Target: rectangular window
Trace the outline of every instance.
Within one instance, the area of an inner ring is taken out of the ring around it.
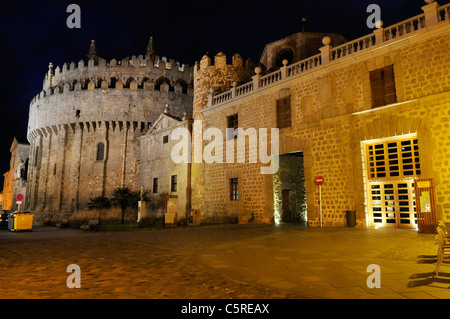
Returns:
[[[153,178],[153,193],[158,193],[158,178]]]
[[[395,82],[393,65],[391,65],[386,67],[372,71],[370,73],[370,77],[372,97],[372,107],[377,107],[395,103],[397,102],[396,95]]]
[[[238,128],[238,114],[234,114],[232,115],[227,117],[227,122],[228,120],[227,127],[229,129],[233,129],[234,133],[228,135],[228,139],[232,139],[232,137],[233,135],[233,138],[237,138],[237,133],[236,129]]]
[[[177,175],[172,175],[171,178],[171,191],[173,192],[177,192]]]
[[[238,178],[231,178],[230,181],[230,200],[235,201],[236,201],[239,199],[238,184]]]
[[[419,152],[418,147],[418,141],[415,137],[414,139],[392,140],[365,145],[365,149],[367,162],[367,175],[369,179],[413,177],[421,175]]]
[[[291,127],[291,100],[290,96],[277,100],[277,114],[278,128],[284,128]]]
[[[169,137],[170,136],[166,135],[164,136],[163,137],[163,144],[164,144],[168,143]]]
[[[39,163],[39,147],[38,145],[35,149],[34,167],[37,168]]]

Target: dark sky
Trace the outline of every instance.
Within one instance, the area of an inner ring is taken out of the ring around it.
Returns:
[[[0,190],[3,185],[3,173],[9,170],[10,148],[14,136],[26,136],[29,104],[32,98],[42,90],[42,83],[50,61],[55,66],[62,66],[64,62],[77,62],[86,56],[92,39],[96,40],[98,54],[108,61],[113,58],[118,60],[128,56],[145,54],[149,37],[154,36],[157,55],[192,65],[208,51],[212,56],[221,51],[230,56],[238,52],[244,59],[251,58],[257,62],[266,44],[302,30],[301,17],[307,17],[307,31],[340,33],[350,40],[371,33],[365,22],[370,13],[366,13],[367,6],[373,2],[381,7],[381,18],[387,26],[422,13],[423,0],[358,0],[338,1],[332,0],[260,1],[213,1],[139,1],[15,1],[0,2],[0,39],[1,47],[0,70],[1,86],[0,103],[2,110],[0,130]],[[81,9],[81,29],[69,29],[65,24],[70,13],[65,12],[70,3],[77,3]],[[440,0],[440,5],[446,4],[448,0]]]

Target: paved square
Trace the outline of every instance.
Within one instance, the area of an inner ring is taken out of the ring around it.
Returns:
[[[122,232],[86,232],[77,230],[38,226],[31,233],[15,233],[0,231],[1,250],[0,269],[0,298],[169,298],[182,299],[225,298],[256,299],[277,298],[299,299],[306,298],[372,299],[385,298],[405,299],[450,298],[450,264],[443,263],[439,278],[432,277],[435,266],[437,246],[433,234],[421,234],[414,230],[392,229],[324,228],[309,228],[293,224],[275,225],[249,224],[245,225],[224,225],[156,230],[145,230]],[[69,274],[66,270],[69,264],[78,264],[81,270],[81,288],[69,289],[65,283]],[[369,275],[366,268],[371,264],[379,265],[381,272],[381,288],[368,288],[366,282]]]

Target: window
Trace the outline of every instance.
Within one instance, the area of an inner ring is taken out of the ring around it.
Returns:
[[[238,114],[234,114],[232,115],[227,117],[227,122],[228,120],[227,127],[227,128],[232,129],[233,129],[233,133],[228,135],[228,139],[232,139],[232,135],[235,138],[237,138],[237,129],[239,124],[238,123]]]
[[[97,151],[96,160],[99,161],[103,161],[104,159],[104,150],[105,148],[104,143],[99,143],[97,146]]]
[[[418,145],[418,140],[414,138],[412,139],[394,140],[366,145],[367,163],[367,171],[369,179],[389,178],[396,178],[420,176],[421,172]]]
[[[277,100],[277,112],[278,128],[284,128],[291,127],[291,101],[290,96]]]
[[[284,48],[286,49],[282,49],[277,55],[276,60],[275,62],[277,67],[283,67],[283,60],[288,60],[288,64],[290,64],[292,62],[294,54],[292,50],[288,48]]]
[[[35,149],[34,167],[36,167],[34,168],[38,167],[39,159],[39,147],[38,145]]]
[[[171,192],[177,192],[177,175],[172,175],[171,178]]]
[[[370,77],[372,97],[372,107],[378,107],[397,102],[396,95],[394,73],[393,65],[391,65],[386,67],[372,71],[370,73]]]
[[[168,142],[169,138],[168,140],[169,136],[168,135],[164,135],[166,136],[163,136],[163,144],[169,143]]]
[[[231,178],[230,181],[230,200],[235,201],[236,201],[239,199],[238,192],[238,178]]]
[[[153,178],[153,193],[158,193],[158,178]]]

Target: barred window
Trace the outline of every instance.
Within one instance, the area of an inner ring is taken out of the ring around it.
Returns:
[[[414,139],[393,140],[366,145],[367,171],[367,175],[369,179],[388,178],[414,177],[421,175],[419,152],[417,138],[412,138]]]
[[[236,201],[239,199],[238,184],[238,178],[231,178],[230,181],[230,200],[235,201]]]
[[[171,191],[173,192],[177,192],[177,175],[172,175],[171,178]]]

